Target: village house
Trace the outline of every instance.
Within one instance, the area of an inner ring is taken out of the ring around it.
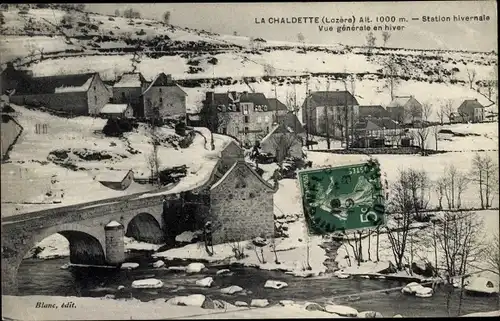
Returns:
[[[294,133],[298,135],[302,140],[305,144],[306,134],[306,132],[303,125],[302,124],[298,118],[293,112],[290,111],[286,113],[286,114],[278,116],[277,123],[283,123],[288,127],[292,129]]]
[[[386,108],[390,115],[391,119],[403,125],[414,124],[421,123],[422,119],[423,108],[420,102],[412,96],[397,96],[388,104]]]
[[[142,94],[144,109],[144,114],[145,118],[158,117],[162,119],[186,119],[186,101],[187,93],[173,81],[171,75],[167,75],[162,72],[156,76]]]
[[[128,188],[131,184],[134,178],[134,174],[132,170],[117,170],[115,171],[109,171],[98,174],[95,178],[95,180],[100,182],[103,185],[109,188],[116,190],[124,190]]]
[[[68,114],[75,115],[89,115],[94,116],[99,114],[102,107],[111,99],[111,94],[102,81],[98,73],[87,73],[85,74],[61,75],[42,77],[34,77],[26,80],[19,84],[14,94],[10,97],[10,101],[19,105],[25,105],[37,107],[41,106]]]
[[[363,106],[359,106],[359,119],[361,120],[366,118],[369,117],[380,119],[385,118],[390,118],[390,114],[383,106],[379,105],[367,105]]]
[[[133,110],[135,117],[140,118],[144,118],[144,101],[141,95],[145,91],[148,86],[147,82],[141,73],[124,73],[120,78],[112,87],[113,95],[113,103],[118,104],[130,104]]]
[[[279,118],[287,114],[288,110],[287,106],[280,101],[276,98],[267,98],[269,105],[269,109],[274,112],[273,115],[273,122],[277,122]]]
[[[260,143],[261,152],[270,154],[276,157],[277,162],[282,162],[285,158],[290,157],[303,158],[304,154],[302,149],[303,141],[301,137],[290,127],[283,122],[281,122],[272,129],[269,134],[264,137]]]
[[[354,123],[359,115],[359,105],[356,99],[349,91],[316,91],[307,96],[302,106],[302,120],[309,130],[309,133],[315,135],[324,135],[328,132],[332,138],[339,139],[345,137],[345,125],[346,115],[348,125]]]
[[[457,114],[459,115],[454,114],[453,122],[469,122],[476,123],[484,121],[484,106],[479,103],[476,98],[471,100],[467,100],[463,101],[461,105],[457,109]]]
[[[234,139],[230,139],[230,141],[225,145],[220,153],[220,169],[221,173],[225,174],[234,163],[239,160],[244,160],[244,151]]]
[[[251,93],[245,92],[241,93],[233,92],[221,93],[207,92],[201,114],[202,122],[206,127],[215,132],[231,136],[235,138],[241,143],[246,146],[252,146],[256,140],[261,139],[270,132],[273,122],[274,111],[270,108],[269,102],[263,93]]]
[[[210,189],[210,219],[214,228],[212,234],[213,240],[213,244],[218,244],[231,241],[241,241],[251,239],[258,236],[267,237],[273,236],[275,231],[274,224],[274,202],[273,198],[274,194],[277,190],[277,185],[273,186],[267,182],[257,173],[253,170],[249,164],[242,160],[237,160],[219,181],[217,181]]]
[[[119,119],[128,119],[133,118],[133,110],[131,105],[127,103],[121,104],[116,104],[108,103],[102,108],[100,112],[101,116],[106,117],[104,118]]]
[[[383,147],[387,144],[394,145],[398,145],[404,133],[400,125],[388,117],[378,118],[367,116],[358,121],[355,126],[355,143],[356,147]]]

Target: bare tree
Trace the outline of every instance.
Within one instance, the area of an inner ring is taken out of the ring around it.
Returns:
[[[258,48],[256,48],[258,44],[254,37],[250,37],[249,40],[249,46],[252,51],[256,50]]]
[[[118,17],[120,16],[120,10],[118,9],[116,9],[114,13],[115,16]]]
[[[391,195],[389,203],[390,209],[394,214],[392,219],[396,222],[396,229],[386,227],[388,238],[390,242],[391,248],[397,269],[402,271],[403,267],[403,261],[407,248],[408,237],[411,223],[413,219],[420,216],[425,209],[428,203],[428,196],[427,192],[429,187],[429,181],[427,173],[421,170],[410,169],[406,170],[400,170],[397,178],[391,187]]]
[[[445,194],[446,182],[444,176],[442,176],[435,181],[433,185],[435,191],[438,198],[438,210],[442,210],[443,208],[442,202]]]
[[[467,68],[466,71],[467,71],[467,75],[470,88],[471,89],[473,89],[473,87],[476,77],[477,73],[475,69],[471,69]]]
[[[26,49],[28,53],[27,57],[29,58],[29,62],[32,63],[36,56],[36,53],[38,50],[37,46],[32,42],[27,42],[25,45],[25,49]]]
[[[489,75],[490,79],[489,79],[484,82],[484,86],[486,87],[487,92],[487,96],[490,101],[494,102],[492,99],[493,94],[496,89],[497,89],[498,85],[498,81],[497,76],[496,69],[492,70]]]
[[[305,42],[305,36],[301,33],[299,32],[297,35],[297,39],[302,45],[304,52],[306,51]]]
[[[301,145],[299,137],[294,133],[275,133],[271,139],[272,148],[274,151],[277,163],[282,163],[284,159],[291,156],[291,152],[295,144],[299,144]]]
[[[498,230],[494,235],[492,240],[490,240],[486,245],[484,258],[485,256],[486,260],[487,268],[492,272],[498,275],[500,275],[500,242]]]
[[[384,83],[384,88],[388,89],[390,93],[391,99],[392,101],[395,97],[395,91],[397,87],[400,83],[399,72],[399,66],[397,63],[394,55],[390,55],[386,61],[383,64]]]
[[[463,193],[467,187],[469,182],[469,178],[465,174],[461,172],[452,164],[446,167],[442,178],[444,186],[444,195],[447,201],[448,209],[455,209],[461,207],[461,197]]]
[[[435,125],[430,128],[432,128],[432,132],[435,142],[435,149],[437,152],[438,148],[438,144],[439,132],[441,128],[439,125]]]
[[[476,183],[478,187],[479,191],[479,195],[482,209],[489,208],[492,204],[491,205],[492,200],[491,198],[494,190],[497,185],[493,182],[498,182],[497,171],[497,166],[492,158],[488,155],[482,156],[478,153],[476,153],[472,161],[472,167],[470,175],[472,182]]]
[[[449,100],[445,100],[441,105],[440,108],[442,115],[448,119],[448,123],[451,123],[451,119],[454,112],[453,103],[454,102],[450,99],[447,99]]]
[[[157,130],[158,124],[160,118],[159,107],[155,105],[152,110],[150,129],[151,128],[150,134],[151,142],[153,146],[153,152],[148,156],[147,160],[148,166],[151,172],[151,179],[154,179],[158,188],[161,184],[159,169],[160,165],[160,160],[158,156],[158,148],[160,145],[160,138]]]
[[[430,115],[432,110],[432,106],[428,103],[423,103],[421,110],[421,123],[414,131],[414,137],[417,143],[421,150],[421,154],[425,154],[426,143],[429,133],[428,119]],[[415,114],[416,107],[410,111],[414,120]]]
[[[464,275],[470,271],[471,265],[481,259],[484,254],[484,247],[482,244],[483,240],[481,237],[484,227],[480,218],[475,212],[461,211],[456,212],[445,212],[437,231],[437,245],[443,254],[444,258],[444,265],[449,284],[453,284],[452,278]],[[460,314],[464,285],[465,277],[460,277],[461,283],[461,289],[458,313]]]
[[[166,11],[163,15],[163,21],[166,25],[170,25],[170,21],[171,13],[170,11]]]
[[[444,105],[442,104],[440,104],[439,107],[436,112],[437,117],[440,125],[444,125],[445,112],[444,111]]]
[[[366,38],[368,50],[368,54],[371,54],[373,48],[375,47],[376,39],[375,34],[374,36],[373,32],[369,32]]]
[[[389,32],[385,31],[382,34],[383,43],[384,47],[385,47],[391,35]]]
[[[228,112],[224,110],[220,110],[214,106],[210,106],[206,105],[200,110],[200,115],[203,120],[204,126],[210,130],[211,134],[211,150],[215,150],[215,146],[213,132],[220,133],[226,127],[227,127],[229,120]]]
[[[300,109],[300,106],[298,105],[297,98],[296,88],[295,84],[294,84],[291,90],[287,91],[286,96],[286,104],[289,112],[290,110],[295,116]]]

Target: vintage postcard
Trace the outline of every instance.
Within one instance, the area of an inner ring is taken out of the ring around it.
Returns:
[[[0,4],[0,43],[2,320],[125,320],[217,318],[452,317],[463,316],[500,316],[497,2],[481,1],[222,3],[84,3]]]

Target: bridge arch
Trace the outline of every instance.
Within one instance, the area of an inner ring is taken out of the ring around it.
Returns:
[[[124,226],[126,230],[125,236],[134,238],[135,240],[150,243],[156,244],[160,244],[164,242],[165,238],[164,231],[161,225],[161,221],[151,214],[146,212],[141,212],[131,217],[128,221],[124,221]]]

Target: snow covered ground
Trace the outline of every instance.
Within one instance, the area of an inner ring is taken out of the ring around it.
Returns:
[[[24,129],[22,134],[10,153],[9,163],[2,164],[2,217],[39,209],[68,205],[154,190],[153,186],[134,183],[123,192],[107,188],[94,179],[99,173],[117,170],[134,170],[134,176],[139,178],[150,176],[146,157],[153,152],[147,129],[141,125],[136,131],[125,134],[125,139],[107,137],[94,131],[101,131],[106,121],[100,118],[78,117],[70,119],[53,116],[47,113],[27,109],[20,106],[13,106],[20,114],[17,119]],[[165,144],[159,148],[160,169],[186,164],[187,168],[187,176],[173,189],[172,193],[185,190],[206,182],[217,162],[218,154],[229,140],[227,136],[214,135],[216,150],[210,151],[210,146],[205,146],[205,139],[197,134],[192,145],[185,149],[178,148]],[[71,163],[84,170],[73,171],[47,160],[50,152],[57,149],[84,149],[102,153],[106,152],[113,156],[110,160],[90,161],[82,159],[71,154]],[[176,136],[173,129],[162,128],[160,134],[164,138]],[[35,129],[37,124],[47,124],[47,134],[36,134]],[[128,146],[140,152],[136,154],[129,153]]]

